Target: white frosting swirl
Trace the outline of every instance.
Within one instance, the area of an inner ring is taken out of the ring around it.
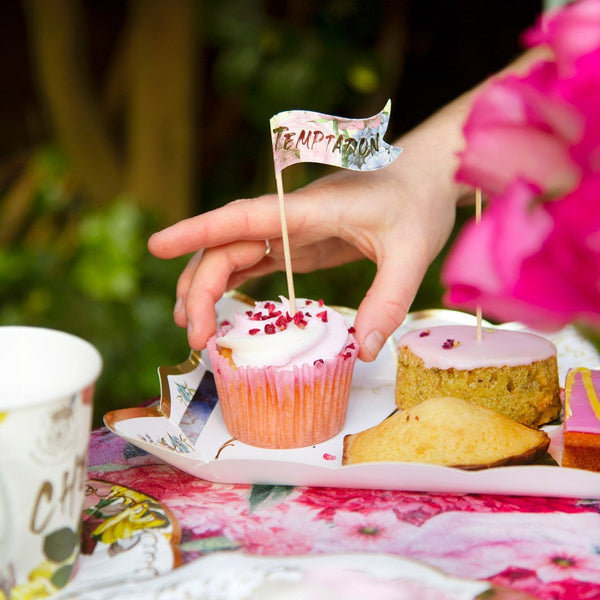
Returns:
[[[232,349],[233,363],[239,367],[260,367],[273,366],[288,370],[303,364],[312,364],[319,359],[324,360],[333,358],[343,350],[348,337],[348,328],[343,316],[320,302],[306,299],[296,299],[296,313],[292,319],[290,315],[290,304],[286,298],[280,296],[281,302],[257,302],[254,309],[242,314],[235,312],[233,325],[216,339],[218,346]]]

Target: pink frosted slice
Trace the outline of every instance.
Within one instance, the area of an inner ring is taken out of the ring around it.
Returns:
[[[557,352],[555,345],[544,337],[527,332],[489,328],[482,328],[481,340],[477,341],[477,326],[449,325],[414,330],[404,335],[399,342],[399,347],[406,346],[416,355],[421,358],[427,368],[470,370],[477,368],[511,366],[529,364],[555,356]]]
[[[564,428],[565,432],[576,432],[596,434],[600,432],[600,404],[599,400],[600,386],[600,370],[592,370],[585,368],[571,369],[567,375],[566,384],[565,423]],[[595,405],[598,415],[593,409]]]

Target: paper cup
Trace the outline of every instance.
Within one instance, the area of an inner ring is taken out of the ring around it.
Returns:
[[[79,554],[81,520],[87,471],[87,454],[92,415],[92,402],[94,386],[103,366],[100,354],[91,344],[73,335],[49,329],[15,326],[0,329],[0,598],[41,598],[54,594],[68,583],[74,574]]]

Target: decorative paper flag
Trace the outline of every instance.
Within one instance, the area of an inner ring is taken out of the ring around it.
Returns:
[[[365,119],[349,119],[310,111],[296,110],[280,112],[270,119],[276,173],[281,172],[285,167],[300,162],[315,162],[354,170],[367,171],[383,168],[395,160],[403,148],[391,146],[382,140],[387,128],[390,115],[391,102],[389,99],[383,110],[378,114]]]
[[[284,257],[291,313],[295,313],[295,298],[289,241],[284,205],[284,196],[281,171],[286,167],[299,162],[315,162],[360,171],[368,171],[383,168],[395,160],[403,149],[392,146],[383,141],[383,135],[387,129],[392,101],[388,100],[383,110],[377,115],[364,119],[348,119],[310,111],[298,110],[280,112],[270,119],[276,182],[279,202]]]

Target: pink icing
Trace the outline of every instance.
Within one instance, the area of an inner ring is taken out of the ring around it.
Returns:
[[[427,368],[470,370],[485,367],[517,366],[547,359],[556,355],[557,351],[554,344],[541,336],[526,332],[491,328],[482,328],[481,340],[477,341],[477,330],[476,326],[454,325],[447,325],[414,330],[404,335],[399,342],[400,347],[405,346],[422,359]]]
[[[591,403],[592,399],[584,384],[584,376],[589,377],[588,381],[592,384],[591,395],[600,396],[600,370],[577,369],[569,372],[567,376],[567,388],[566,393],[567,403],[565,409],[565,431],[589,433],[600,433],[600,422],[593,409]]]

